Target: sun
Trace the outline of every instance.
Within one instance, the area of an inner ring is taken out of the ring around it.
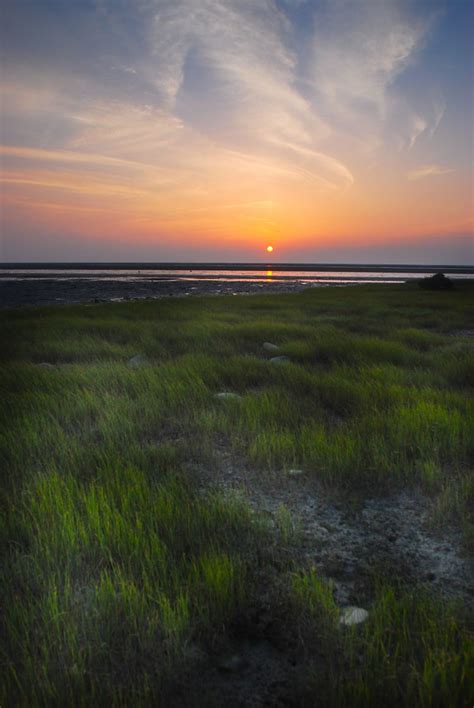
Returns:
[[[266,251],[269,253],[272,253],[274,249],[273,250],[273,246],[269,245],[266,247]]]

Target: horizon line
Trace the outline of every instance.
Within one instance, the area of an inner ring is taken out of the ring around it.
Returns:
[[[17,261],[0,263],[0,269],[15,270],[19,269],[32,270],[36,269],[63,270],[82,269],[97,270],[105,268],[112,270],[128,269],[133,270],[218,270],[276,270],[287,271],[296,270],[309,272],[314,271],[340,271],[353,272],[362,271],[371,272],[375,271],[396,272],[443,272],[463,274],[474,274],[474,265],[425,264],[389,263],[302,263],[257,261],[259,262],[213,262],[119,261],[60,261],[54,262],[28,261],[22,262]]]

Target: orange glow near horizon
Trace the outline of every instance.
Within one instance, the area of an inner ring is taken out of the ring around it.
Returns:
[[[443,235],[472,228],[470,184],[467,174],[449,174],[412,180],[394,179],[375,170],[359,176],[360,183],[328,187],[310,178],[306,173],[293,174],[289,165],[238,158],[216,152],[211,162],[200,166],[201,179],[205,181],[205,187],[197,188],[195,171],[176,174],[172,159],[158,168],[154,164],[100,157],[94,152],[82,152],[14,149],[1,147],[3,170],[2,185],[5,221],[20,229],[22,224],[29,229],[35,224],[51,232],[81,234],[85,240],[96,240],[179,246],[185,252],[190,247],[214,248],[219,244],[234,251],[250,252],[256,240],[278,231],[282,250],[325,248],[334,245],[368,245],[396,238],[399,243],[429,234]],[[275,250],[269,244],[265,249],[269,255]],[[447,179],[452,189],[446,191]]]
[[[157,170],[153,165],[104,160],[102,164],[95,153],[83,153],[76,163],[69,152],[9,150],[3,152],[3,176],[2,181],[5,233],[8,226],[14,233],[35,232],[66,235],[78,244],[102,243],[105,261],[109,247],[133,244],[157,248],[157,258],[161,257],[159,249],[175,249],[184,255],[195,249],[196,255],[224,250],[230,260],[252,259],[256,240],[265,240],[275,232],[279,234],[278,255],[287,260],[297,259],[291,252],[307,252],[310,258],[320,249],[377,245],[391,241],[401,244],[432,234],[448,239],[450,234],[467,233],[471,228],[469,180],[462,174],[436,176],[428,185],[422,180],[395,182],[380,174],[361,175],[361,181],[345,188],[329,189],[301,177],[278,173],[263,178],[262,166],[252,163],[228,165],[216,153],[211,175],[206,172],[206,188],[199,189],[192,183],[196,175],[184,173],[174,181],[172,168]],[[267,255],[275,254],[273,245],[264,246]],[[449,178],[452,187],[447,193],[446,182]]]

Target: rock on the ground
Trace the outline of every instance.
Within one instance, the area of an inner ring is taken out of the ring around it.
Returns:
[[[215,394],[215,397],[221,400],[237,400],[242,399],[240,395],[234,392],[222,392]]]
[[[304,470],[300,469],[293,468],[288,471],[288,475],[292,477],[298,477],[304,475]]]
[[[289,362],[289,358],[287,356],[281,355],[283,356],[279,356],[273,357],[269,360],[270,362],[271,363],[278,364],[282,363]]]
[[[354,625],[359,624],[367,620],[369,615],[368,611],[362,608],[351,606],[342,610],[340,620],[340,624],[346,626],[350,626]]]
[[[147,357],[141,354],[138,354],[130,358],[128,362],[128,366],[132,368],[137,368],[147,363],[148,362]]]
[[[279,346],[269,342],[264,342],[263,345],[263,349],[268,352],[276,352],[280,350]]]

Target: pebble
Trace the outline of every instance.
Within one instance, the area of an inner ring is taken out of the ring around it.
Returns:
[[[288,475],[292,477],[296,477],[304,475],[304,471],[301,469],[291,469],[288,471]]]
[[[288,357],[283,355],[284,356],[278,356],[270,358],[270,363],[278,364],[282,363],[289,362],[289,358]]]
[[[263,348],[265,351],[272,352],[276,352],[280,350],[280,347],[272,343],[268,342],[264,342],[263,344]]]
[[[237,400],[242,398],[239,394],[232,392],[221,392],[216,394],[215,393],[215,397],[222,400]]]
[[[362,608],[351,606],[342,610],[340,620],[340,624],[346,626],[350,626],[354,625],[359,624],[367,620],[369,615],[368,611]]]
[[[147,363],[147,359],[144,355],[140,354],[138,354],[134,356],[128,361],[128,366],[133,368],[137,368]]]

